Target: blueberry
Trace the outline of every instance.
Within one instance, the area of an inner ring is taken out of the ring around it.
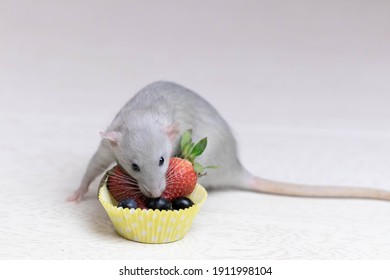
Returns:
[[[166,199],[160,197],[158,198],[152,198],[147,201],[147,208],[155,210],[172,210],[172,204]]]
[[[172,204],[172,208],[175,210],[183,209],[188,208],[194,205],[193,201],[186,197],[179,197],[174,200],[173,200]]]
[[[136,209],[138,207],[137,203],[134,199],[130,198],[126,198],[128,199],[125,199],[119,202],[117,207],[127,208],[131,209],[132,208]]]

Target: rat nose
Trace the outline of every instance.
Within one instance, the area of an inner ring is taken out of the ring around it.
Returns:
[[[139,184],[139,188],[144,195],[150,198],[157,198],[161,196],[163,192],[163,188],[162,190],[159,185],[152,187],[151,186],[153,185],[149,185]]]
[[[162,180],[151,180],[147,182],[141,183],[139,183],[141,191],[143,190],[143,193],[147,196],[151,198],[157,198],[161,196],[166,187],[166,183],[164,179]]]
[[[150,192],[152,198],[157,198],[161,196],[162,192],[160,189],[154,189],[150,191]]]

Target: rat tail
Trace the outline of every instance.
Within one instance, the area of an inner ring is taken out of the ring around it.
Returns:
[[[309,185],[293,184],[269,180],[264,179],[257,177],[251,177],[249,185],[249,190],[265,193],[290,196],[311,197],[346,198],[362,198],[367,199],[390,200],[390,191],[387,191],[379,189],[371,188],[327,186],[317,186]]]

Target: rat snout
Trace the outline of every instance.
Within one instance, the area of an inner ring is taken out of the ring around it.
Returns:
[[[161,196],[162,192],[162,191],[158,189],[154,189],[150,191],[151,197],[152,198],[157,198]]]
[[[142,186],[140,183],[140,189],[144,194],[145,195],[150,198],[156,198],[160,197],[165,189],[165,180],[163,180],[159,182],[150,182],[146,185],[142,184]]]

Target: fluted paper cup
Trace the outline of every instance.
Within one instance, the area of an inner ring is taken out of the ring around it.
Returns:
[[[98,196],[99,200],[103,206],[112,222],[113,225],[118,234],[127,239],[144,243],[156,243],[156,244],[173,242],[182,239],[188,232],[192,224],[194,219],[207,197],[207,191],[201,185],[197,184],[193,192],[188,196],[195,204],[187,209],[173,210],[161,210],[131,209],[117,207],[117,201],[112,197],[107,188],[107,181],[108,175],[106,174],[100,185]]]

